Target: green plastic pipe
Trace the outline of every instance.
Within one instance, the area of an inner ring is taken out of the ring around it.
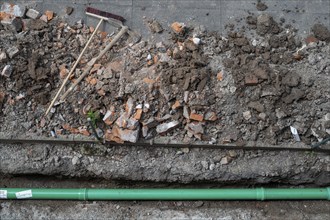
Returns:
[[[0,188],[0,199],[26,199],[69,200],[330,200],[330,187],[325,188],[288,188],[284,189],[276,188],[235,189],[85,189],[59,189],[19,188]]]

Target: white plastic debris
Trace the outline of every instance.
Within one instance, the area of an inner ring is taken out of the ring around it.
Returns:
[[[301,140],[299,135],[297,129],[291,126],[290,125],[290,129],[293,136],[296,141],[300,142]]]
[[[147,59],[147,60],[151,60],[152,58],[151,54],[148,54]]]

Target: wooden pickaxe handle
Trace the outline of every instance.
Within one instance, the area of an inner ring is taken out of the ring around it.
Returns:
[[[44,118],[48,114],[50,110],[53,106],[58,97],[62,91],[65,85],[69,79],[73,74],[74,71],[76,67],[80,61],[84,53],[92,40],[92,39],[96,33],[103,21],[103,19],[101,19],[95,29],[93,33],[86,44],[84,48],[80,54],[77,60],[74,64],[74,65],[65,79],[62,84],[60,88],[57,93],[53,99],[46,112],[45,113]]]
[[[90,71],[97,60],[98,60],[108,51],[113,47],[115,43],[117,43],[120,38],[128,31],[128,27],[127,26],[123,26],[120,31],[114,38],[110,43],[110,44],[105,47],[100,53],[97,57],[93,58],[88,64],[88,66],[82,74],[69,88],[60,99],[63,102],[68,95],[85,77]]]

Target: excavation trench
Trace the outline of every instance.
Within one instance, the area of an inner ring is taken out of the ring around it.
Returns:
[[[180,184],[199,183],[209,183],[223,185],[236,185],[263,186],[268,184],[285,185],[303,185],[313,187],[324,187],[330,185],[329,172],[329,164],[330,158],[329,153],[309,151],[298,151],[278,150],[274,151],[258,150],[243,150],[204,148],[192,148],[184,147],[178,148],[134,146],[107,146],[89,143],[70,145],[61,145],[38,143],[30,144],[0,144],[0,164],[2,173],[8,175],[34,175],[61,176],[67,178],[95,178],[113,181],[124,181],[176,183]]]

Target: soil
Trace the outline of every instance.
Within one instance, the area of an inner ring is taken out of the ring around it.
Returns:
[[[256,4],[257,13],[248,12],[246,17],[228,25],[226,33],[206,31],[204,27],[175,22],[167,26],[162,25],[155,19],[146,19],[151,34],[170,36],[167,40],[155,42],[151,39],[142,38],[140,42],[134,42],[132,37],[126,35],[92,67],[88,75],[65,100],[56,102],[48,116],[44,118],[44,113],[94,30],[78,19],[73,25],[58,15],[46,23],[40,19],[16,19],[14,23],[0,25],[0,136],[9,138],[24,137],[34,138],[41,137],[84,139],[102,139],[101,144],[93,145],[0,144],[0,166],[1,184],[9,187],[22,186],[23,182],[36,187],[52,186],[91,187],[145,187],[153,184],[163,187],[183,187],[187,184],[209,187],[273,186],[278,187],[324,187],[329,185],[329,154],[312,152],[278,151],[257,151],[184,148],[180,149],[130,146],[114,147],[102,145],[102,141],[123,143],[131,142],[196,144],[267,145],[296,145],[309,147],[320,144],[320,148],[328,148],[330,143],[324,143],[330,135],[330,89],[329,85],[330,69],[330,39],[329,28],[320,22],[311,27],[311,34],[299,34],[293,24],[267,13],[268,6],[259,0]],[[219,215],[219,209],[224,207],[223,218],[256,219],[285,215],[294,218],[327,218],[328,203],[307,201],[303,203],[293,202],[246,203],[214,202],[160,202],[157,209],[152,202],[49,202],[25,201],[17,202],[7,201],[1,203],[0,214],[6,218],[22,218],[27,215],[38,215],[48,218],[62,217],[60,211],[73,213],[62,218],[79,218],[83,215],[98,218],[109,218],[108,213],[95,210],[112,210],[113,218],[212,218]],[[114,37],[117,31],[112,34],[100,31],[96,34],[69,81],[73,83],[89,65],[89,61],[105,48]],[[26,175],[31,175],[39,181],[29,179]],[[52,182],[49,178],[61,178]],[[76,214],[77,209],[84,211]]]

